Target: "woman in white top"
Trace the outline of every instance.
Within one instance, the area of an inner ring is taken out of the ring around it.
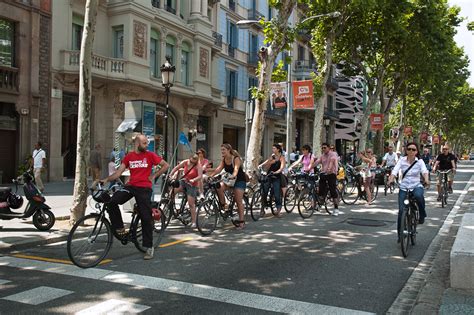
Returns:
[[[365,154],[361,152],[359,153],[359,157],[362,161],[361,168],[362,166],[362,172],[364,188],[366,192],[367,196],[367,204],[370,205],[372,201],[372,195],[371,188],[374,183],[375,173],[370,170],[376,167],[376,159],[371,149],[366,149]]]
[[[417,143],[411,142],[406,145],[406,151],[407,155],[403,157],[398,161],[389,178],[389,185],[398,174],[400,170],[403,174],[408,168],[408,171],[399,182],[400,186],[398,204],[399,202],[399,209],[397,226],[398,236],[398,242],[400,242],[400,231],[401,219],[404,208],[404,201],[408,193],[408,190],[412,190],[418,206],[420,215],[419,220],[419,224],[423,224],[426,216],[424,195],[424,189],[422,184],[420,181],[420,175],[422,175],[426,186],[429,187],[430,182],[428,176],[429,173],[422,159],[417,159],[418,151],[419,153]],[[413,164],[414,164],[410,170],[409,167]]]

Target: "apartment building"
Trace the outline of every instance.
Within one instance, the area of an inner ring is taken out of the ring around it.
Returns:
[[[40,140],[48,153],[50,125],[49,116],[50,90],[49,81],[51,33],[51,0],[5,0],[0,2],[0,145],[0,183],[11,183],[11,179],[17,175],[18,168],[31,153],[36,142]]]

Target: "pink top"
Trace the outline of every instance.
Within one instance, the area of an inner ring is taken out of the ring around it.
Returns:
[[[198,172],[197,165],[194,165],[194,168],[192,163],[186,162],[188,163],[185,163],[183,172],[185,173],[184,179],[189,183],[189,181],[197,177],[198,177]],[[198,184],[198,182],[193,182],[195,183],[190,183],[193,186],[197,186]]]
[[[313,173],[313,169],[311,168],[310,167],[313,157],[311,153],[310,153],[305,156],[304,154],[302,160],[303,167],[303,171],[310,173]]]
[[[321,171],[322,173],[331,174],[337,174],[338,168],[338,157],[337,153],[333,151],[329,151],[328,153],[324,153],[317,161],[316,164],[317,164],[321,163],[322,167]],[[333,161],[330,169],[331,160],[332,161]]]

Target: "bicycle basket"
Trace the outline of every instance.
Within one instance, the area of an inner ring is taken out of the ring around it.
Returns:
[[[106,203],[110,202],[111,198],[111,197],[107,191],[102,189],[101,189],[94,191],[92,194],[92,198],[97,202],[102,203]]]

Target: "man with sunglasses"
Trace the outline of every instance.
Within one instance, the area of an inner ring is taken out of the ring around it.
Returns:
[[[433,168],[433,173],[436,173],[437,170],[443,171],[452,170],[448,175],[448,193],[453,193],[452,188],[453,181],[454,179],[454,175],[456,170],[455,157],[452,153],[449,152],[449,146],[445,144],[442,149],[442,153],[437,156],[436,161]],[[438,174],[437,188],[438,194],[438,201],[442,200],[440,196],[441,190],[441,183],[443,174]]]
[[[337,182],[338,160],[338,156],[336,152],[331,150],[329,144],[323,142],[322,147],[322,154],[320,158],[316,160],[314,166],[320,164],[322,165],[320,175],[319,198],[324,200],[327,194],[327,190],[328,186],[334,203],[334,208],[333,215],[338,217],[338,203]]]
[[[397,222],[398,242],[400,242],[400,231],[401,219],[404,209],[404,201],[408,193],[408,190],[412,190],[418,206],[420,215],[419,220],[419,224],[423,224],[427,215],[425,210],[424,189],[422,184],[420,181],[420,175],[423,175],[424,183],[428,188],[430,183],[428,177],[429,173],[423,160],[417,158],[418,150],[418,145],[412,142],[407,144],[406,149],[406,155],[399,160],[393,169],[388,182],[389,184],[393,182],[394,178],[401,171],[403,174],[400,181],[400,186],[398,202],[399,206],[398,218]]]

